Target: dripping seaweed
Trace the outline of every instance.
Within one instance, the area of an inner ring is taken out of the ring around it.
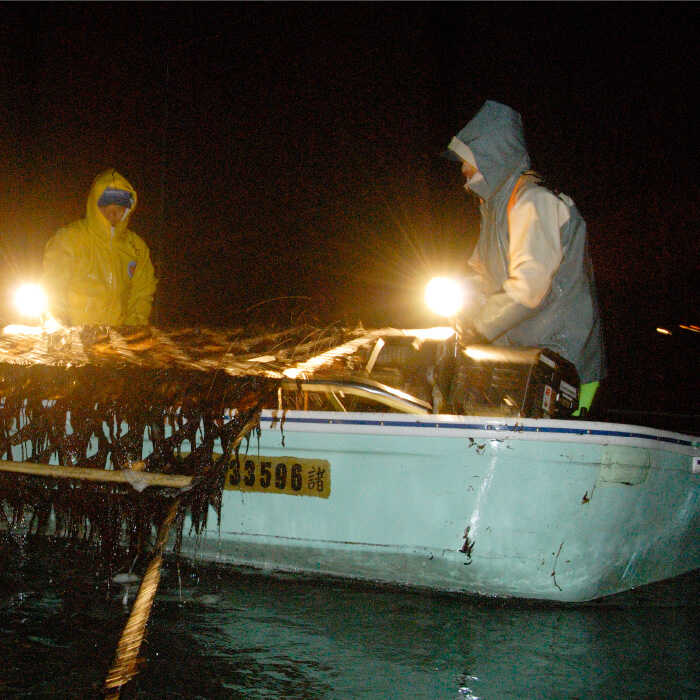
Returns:
[[[258,428],[261,409],[275,406],[283,371],[362,333],[333,328],[321,330],[307,326],[257,334],[239,329],[229,332],[192,329],[165,333],[157,329],[67,328],[51,334],[3,333],[0,339],[0,527],[12,539],[18,531],[27,536],[53,536],[94,549],[109,578],[145,554],[151,555],[104,687],[105,695],[114,698],[139,669],[138,654],[157,587],[166,544],[172,540],[174,553],[179,554],[187,514],[196,535],[206,527],[210,509],[220,518],[224,480],[231,460],[238,460],[238,446]],[[140,473],[164,479],[168,474],[191,477],[191,484],[179,489],[152,486],[136,488]],[[131,477],[125,482],[106,482],[99,474],[117,470]],[[84,476],[94,471],[98,480]]]
[[[180,495],[183,513],[189,511],[196,532],[205,526],[209,508],[220,509],[220,494],[233,440],[275,392],[275,381],[259,377],[230,377],[222,373],[214,379],[193,372],[94,367],[61,368],[57,367],[0,365],[4,403],[0,409],[0,459],[98,469],[129,470],[139,462],[146,472],[195,476],[192,488]],[[147,488],[140,493],[127,485],[4,474],[0,478],[0,506],[12,528],[24,527],[29,534],[54,533],[94,545],[111,562],[122,548],[128,558],[140,553],[151,531],[162,521],[162,503],[174,498],[163,489]],[[143,455],[146,439],[154,446],[149,455]],[[232,407],[237,410],[224,421],[224,412]],[[176,523],[180,531],[185,520],[182,516]]]
[[[229,461],[238,455],[233,442],[264,406],[274,406],[282,371],[361,333],[333,327],[320,330],[307,325],[278,330],[243,328],[226,331],[195,328],[164,332],[155,328],[67,327],[51,334],[5,333],[0,336],[0,460],[92,469],[132,470],[138,464],[145,472],[193,476],[193,487],[182,494],[174,526],[176,552],[181,542],[186,513],[197,535],[206,525],[210,507],[220,517],[222,487]],[[139,554],[163,518],[164,505],[176,495],[154,487],[138,492],[128,486],[0,474],[0,527],[21,528],[31,534],[53,533],[97,547],[107,563]],[[144,456],[145,439],[152,449]]]

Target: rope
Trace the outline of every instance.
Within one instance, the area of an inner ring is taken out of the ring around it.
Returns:
[[[139,659],[138,655],[160,579],[164,548],[167,542],[170,528],[177,514],[181,498],[179,497],[174,500],[159,529],[153,556],[144,575],[130,614],[118,644],[115,657],[104,684],[105,696],[108,700],[117,700],[120,695],[120,688],[138,674]]]
[[[167,543],[170,528],[178,512],[182,497],[176,497],[159,528],[153,555],[142,580],[128,619],[118,644],[114,660],[105,680],[104,691],[106,700],[117,700],[120,696],[120,689],[138,674],[141,661],[138,655],[145,633],[146,627],[160,580],[164,549]],[[241,429],[229,449],[232,452],[238,448],[245,437],[253,427],[259,424],[259,414],[257,411]]]

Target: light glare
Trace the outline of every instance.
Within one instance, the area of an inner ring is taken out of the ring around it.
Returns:
[[[463,286],[454,279],[443,277],[435,277],[428,284],[425,291],[425,302],[430,309],[437,314],[449,318],[453,318],[463,309],[465,293]]]
[[[48,311],[48,298],[42,287],[36,284],[23,284],[17,289],[14,299],[17,310],[24,316],[30,318],[40,318]]]

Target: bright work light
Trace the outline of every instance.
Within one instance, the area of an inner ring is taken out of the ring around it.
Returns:
[[[48,310],[48,298],[42,287],[36,284],[22,284],[16,291],[14,297],[15,305],[18,311],[25,317],[40,319]]]
[[[435,277],[428,284],[425,291],[425,302],[430,309],[437,314],[449,318],[454,318],[462,310],[465,300],[465,291],[463,285],[459,282],[453,279],[444,277]]]

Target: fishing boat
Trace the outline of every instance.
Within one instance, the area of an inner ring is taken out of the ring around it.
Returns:
[[[197,559],[277,571],[346,578],[449,592],[569,602],[589,601],[679,575],[700,567],[700,438],[651,427],[573,418],[577,383],[565,361],[541,349],[470,348],[475,361],[467,373],[466,414],[434,412],[434,403],[372,378],[382,352],[393,347],[384,377],[400,373],[399,367],[416,367],[406,352],[424,360],[426,339],[444,343],[450,329],[397,330],[383,328],[294,366],[279,390],[279,405],[262,411],[258,433],[252,434],[226,473],[219,520],[212,513],[204,532],[184,538],[184,553]],[[365,379],[333,377],[334,369],[317,372],[333,358],[359,356]],[[484,387],[484,359],[489,375]]]
[[[319,333],[304,329],[259,335],[183,332],[65,329],[34,334],[14,330],[1,336],[3,472],[46,481],[40,499],[33,484],[25,493],[76,514],[77,480],[119,481],[108,510],[126,515],[110,530],[94,499],[80,516],[109,537],[137,511],[127,494],[169,487],[179,494],[171,510],[186,509],[180,552],[194,560],[461,593],[570,602],[589,601],[700,568],[700,438],[694,435],[571,415],[577,404],[578,379],[570,363],[543,348],[458,347],[452,327],[421,329],[358,329]],[[4,482],[2,497],[18,513],[17,482]],[[154,527],[162,508],[150,503]],[[56,484],[61,477],[72,485],[61,490]]]

